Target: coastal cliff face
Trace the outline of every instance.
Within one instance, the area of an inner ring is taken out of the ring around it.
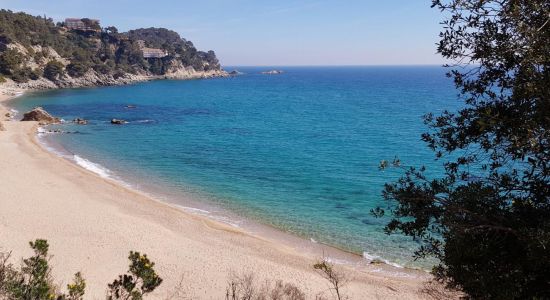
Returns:
[[[114,26],[85,31],[67,29],[63,23],[54,24],[53,20],[0,9],[0,86],[6,88],[35,89],[120,85],[155,79],[187,79],[220,77],[229,75],[221,67],[213,51],[203,52],[196,49],[191,42],[182,38],[175,32],[161,28],[139,29],[120,34]]]

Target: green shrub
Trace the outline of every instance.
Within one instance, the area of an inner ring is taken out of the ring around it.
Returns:
[[[110,284],[108,286],[108,292],[107,300],[120,299],[141,300],[143,296],[153,291],[164,281],[158,276],[153,268],[155,264],[147,258],[147,255],[131,251],[129,256],[130,264],[129,269],[127,274],[121,275]]]
[[[6,80],[4,76],[0,74],[0,83],[2,83],[6,82]]]
[[[9,253],[0,253],[0,299],[15,300],[82,300],[85,293],[86,283],[80,272],[75,273],[73,282],[66,286],[67,293],[60,292],[58,287],[53,282],[49,260],[50,256],[48,255],[49,245],[47,241],[42,239],[29,243],[34,252],[33,256],[23,260],[20,268],[16,268],[8,262],[10,257]],[[141,300],[143,296],[153,291],[162,283],[162,279],[158,276],[153,268],[155,264],[147,258],[147,255],[131,251],[129,257],[130,263],[128,274],[120,275],[118,279],[108,286],[108,299]]]
[[[75,274],[74,282],[67,286],[68,294],[59,293],[57,288],[52,279],[48,253],[49,245],[46,240],[38,239],[34,242],[30,242],[30,246],[34,251],[34,256],[23,260],[20,269],[15,269],[12,264],[8,264],[9,255],[4,254],[0,254],[0,299],[27,300],[36,299],[40,300],[45,299],[70,300],[81,300],[84,294],[85,286],[85,281],[79,272]]]
[[[93,68],[95,71],[101,74],[109,74],[112,70],[112,69],[109,65],[100,63],[97,64],[93,66]]]
[[[32,80],[38,80],[42,74],[43,73],[38,70],[40,69],[33,69],[35,70],[31,70],[29,74],[29,78]]]
[[[31,77],[31,75],[33,72],[30,68],[26,67],[22,68],[18,68],[13,71],[11,77],[14,81],[20,83],[24,83],[28,81]]]
[[[48,62],[44,69],[43,75],[48,79],[52,81],[56,81],[58,77],[63,75],[64,73],[64,67],[62,63],[54,60],[49,62]]]
[[[66,69],[68,74],[73,77],[82,77],[89,69],[90,68],[86,65],[81,63],[72,63],[68,65],[67,65]]]
[[[8,49],[0,54],[0,73],[7,75],[11,75],[19,68],[23,61],[24,57],[20,52],[14,49]]]

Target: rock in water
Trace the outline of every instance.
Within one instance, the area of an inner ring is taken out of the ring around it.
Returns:
[[[238,75],[242,75],[243,73],[237,70],[232,70],[234,71],[229,72],[229,75],[235,76]]]
[[[24,114],[23,119],[20,121],[37,121],[42,125],[53,124],[60,123],[60,119],[52,116],[41,107],[35,107],[34,109]]]
[[[261,73],[263,74],[272,75],[276,75],[284,73],[284,71],[280,70],[271,70],[269,71],[265,71]]]
[[[111,125],[112,124],[120,125],[128,123],[127,121],[120,119],[112,119],[111,121]]]
[[[73,120],[73,123],[80,125],[87,125],[88,123],[88,121],[84,119],[78,118],[77,118]]]

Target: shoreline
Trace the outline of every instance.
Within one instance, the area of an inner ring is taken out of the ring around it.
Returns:
[[[84,268],[68,268],[74,265],[59,261],[54,264],[54,278],[67,280],[69,275],[81,269],[91,285],[86,295],[100,297],[104,291],[95,294],[95,289],[103,286],[117,274],[123,272],[127,252],[134,249],[145,252],[157,263],[161,277],[163,269],[172,269],[171,276],[180,273],[196,273],[186,271],[180,260],[173,259],[182,255],[194,262],[193,268],[210,282],[208,287],[199,287],[204,293],[195,296],[209,298],[221,296],[225,293],[224,287],[230,270],[243,273],[234,266],[246,261],[258,277],[294,282],[309,295],[325,289],[326,285],[310,266],[323,254],[306,253],[301,249],[270,237],[258,236],[201,215],[191,213],[175,206],[102,177],[45,149],[37,139],[36,132],[38,125],[34,122],[2,121],[7,130],[0,132],[0,149],[5,150],[6,145],[20,149],[22,153],[9,153],[24,161],[35,165],[25,166],[28,171],[41,171],[49,181],[72,184],[77,193],[84,195],[85,200],[74,198],[84,205],[99,206],[99,211],[94,212],[101,216],[107,208],[116,207],[115,216],[135,225],[149,228],[140,233],[143,240],[128,239],[121,241],[110,239],[104,240],[93,230],[88,230],[89,242],[96,244],[98,238],[103,241],[102,246],[108,248],[128,248],[129,244],[135,247],[122,251],[108,253],[111,259],[120,263],[116,272],[104,277],[86,275],[92,273]],[[417,299],[429,297],[421,292],[424,281],[432,278],[423,271],[403,268],[399,269],[385,265],[370,265],[363,258],[364,264],[340,266],[356,278],[350,285],[349,295],[354,299],[377,297]],[[222,272],[210,262],[212,256],[196,253],[197,248],[204,249],[225,257],[228,261],[222,260],[222,267],[228,272]],[[28,253],[26,241],[21,245],[21,238],[17,238],[18,242],[8,243],[11,247],[0,245],[4,250],[13,249],[15,258]],[[6,195],[11,196],[19,194],[22,187],[35,190],[34,185],[27,182],[19,182],[9,189],[16,189]],[[169,291],[177,280],[163,276],[167,280],[155,294],[162,299],[162,291]],[[172,250],[181,250],[182,240],[202,247],[186,247],[189,252],[196,252],[190,257],[183,253],[174,254]],[[58,240],[43,236],[51,242],[53,255],[60,258],[75,254],[71,252],[61,255],[56,244]],[[110,222],[115,227],[110,232],[116,234],[126,233],[132,235],[137,233]],[[0,226],[10,228],[10,218],[0,212]],[[0,181],[10,176],[11,161],[5,160],[8,170],[0,172]],[[7,111],[1,103],[14,97],[0,95],[0,110],[2,118]],[[173,241],[158,241],[153,231],[162,231],[162,237],[173,237]],[[58,174],[47,168],[37,169],[42,163],[63,171]],[[160,249],[157,245],[146,242],[153,240],[171,247]],[[344,252],[335,248],[319,244],[319,249]],[[236,252],[215,248],[216,243],[231,248]],[[56,197],[55,201],[64,206],[68,201]],[[74,186],[73,178],[83,183],[84,187]],[[59,266],[68,271],[57,277]],[[45,161],[37,162],[29,153],[40,157]],[[32,230],[22,230],[27,235],[37,233]],[[67,215],[67,211],[56,211],[59,216]],[[182,223],[197,230],[191,233]],[[45,220],[44,224],[65,222]],[[22,217],[36,216],[36,211]],[[212,244],[204,243],[203,239],[212,240]],[[32,197],[22,202],[33,203]],[[53,230],[52,235],[65,235]],[[97,189],[99,195],[89,194]],[[4,135],[13,143],[6,143]],[[77,215],[86,214],[78,210]],[[44,195],[48,199],[54,196]],[[12,205],[19,205],[16,200]],[[97,283],[104,279],[104,284]],[[65,186],[57,186],[63,190]],[[120,200],[127,197],[132,199]],[[95,226],[94,222],[88,225]]]
[[[310,254],[325,253],[330,254],[327,258],[341,265],[366,265],[373,264],[386,265],[391,269],[421,271],[428,273],[428,270],[416,267],[403,266],[367,252],[360,253],[349,250],[314,240],[305,236],[289,232],[258,220],[239,215],[227,208],[221,207],[210,200],[190,192],[185,195],[173,195],[174,191],[168,194],[164,193],[166,188],[150,183],[146,189],[125,176],[115,173],[107,167],[90,160],[79,154],[73,153],[54,141],[47,140],[51,133],[41,131],[44,127],[38,126],[36,143],[45,150],[64,160],[108,181],[138,193],[152,200],[175,208],[189,214],[199,216],[229,226],[246,234],[260,238],[266,237],[273,242],[281,243],[306,251]],[[156,187],[153,191],[152,185]]]

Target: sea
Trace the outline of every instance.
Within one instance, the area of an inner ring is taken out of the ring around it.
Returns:
[[[413,253],[419,242],[398,234],[388,235],[383,231],[390,217],[375,218],[370,211],[379,206],[386,208],[394,205],[382,198],[383,185],[397,180],[404,172],[400,169],[379,169],[381,161],[399,158],[403,166],[426,166],[430,177],[442,174],[442,163],[421,139],[421,134],[429,130],[422,120],[423,114],[457,110],[461,105],[452,81],[444,75],[448,70],[439,66],[359,66],[355,67],[225,67],[243,73],[233,77],[196,80],[159,80],[124,86],[68,89],[28,93],[8,104],[21,113],[39,105],[66,123],[41,129],[40,139],[49,149],[89,170],[197,214],[201,214],[244,229],[251,224],[261,224],[302,238],[312,243],[325,244],[363,256],[365,260],[378,259],[397,266],[428,269],[434,262],[429,260],[414,260]],[[88,125],[77,125],[69,122],[76,118],[88,119]],[[125,125],[112,125],[113,118],[127,120]],[[261,74],[275,68],[283,74]]]

